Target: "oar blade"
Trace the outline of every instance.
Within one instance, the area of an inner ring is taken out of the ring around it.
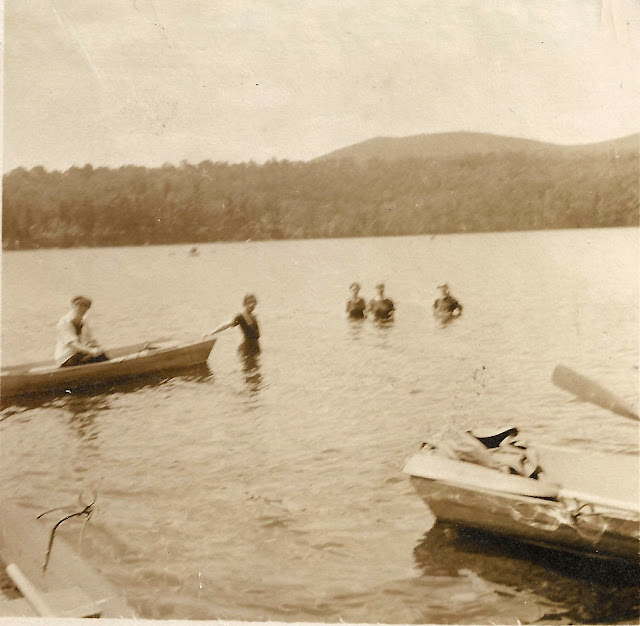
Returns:
[[[592,380],[578,373],[563,365],[558,365],[554,370],[552,377],[552,382],[559,387],[576,395],[579,399],[589,402],[607,409],[619,415],[632,419],[639,420],[639,416],[628,404],[611,392]]]

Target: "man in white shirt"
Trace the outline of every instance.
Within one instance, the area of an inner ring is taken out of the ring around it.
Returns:
[[[91,306],[91,300],[83,296],[76,296],[71,300],[72,309],[58,321],[56,332],[55,361],[61,367],[92,363],[109,360],[103,350],[95,340],[84,317]]]

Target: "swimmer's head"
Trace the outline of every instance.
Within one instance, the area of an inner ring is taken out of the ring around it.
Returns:
[[[243,301],[243,306],[250,311],[253,311],[258,302],[256,297],[253,293],[249,293],[244,296]]]

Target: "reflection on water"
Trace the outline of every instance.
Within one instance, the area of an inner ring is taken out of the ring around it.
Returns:
[[[365,318],[355,318],[347,317],[349,335],[354,339],[359,339],[362,334],[365,322]]]
[[[260,344],[256,341],[247,340],[239,346],[238,351],[242,364],[242,370],[245,376],[245,381],[247,384],[247,390],[250,396],[256,396],[263,387],[263,380],[260,368]]]
[[[375,318],[374,317],[373,322],[375,326],[383,330],[389,330],[393,327],[395,319],[396,318],[392,317],[383,319]]]
[[[374,319],[373,324],[377,332],[380,347],[385,348],[392,348],[392,342],[391,331],[393,330],[395,321],[393,317],[386,319]]]
[[[456,576],[470,570],[485,581],[519,590],[530,591],[563,608],[557,615],[547,617],[553,619],[563,618],[584,623],[617,622],[637,617],[640,610],[640,593],[639,568],[628,563],[584,557],[521,543],[478,531],[474,531],[438,521],[414,549],[414,556],[424,576]]]
[[[110,408],[110,398],[109,394],[103,393],[97,395],[81,394],[75,394],[71,393],[61,397],[52,402],[51,405],[63,409],[71,415],[71,421],[87,418],[92,418],[96,416],[99,411]]]
[[[32,406],[26,406],[23,404],[14,404],[7,402],[6,405],[3,402],[0,412],[0,422],[4,421],[13,416],[22,414],[29,411],[33,408],[38,407],[45,407],[48,403],[38,403]]]
[[[84,445],[86,453],[95,453],[97,450],[97,443],[99,432],[97,419],[100,412],[110,408],[110,402],[108,394],[102,394],[98,396],[80,395],[75,395],[71,394],[62,398],[54,404],[65,410],[69,415],[68,423],[71,430],[74,434]]]
[[[453,316],[448,315],[446,316],[440,316],[436,315],[435,318],[438,326],[442,328],[444,328],[448,326],[454,321],[458,318]]]
[[[86,393],[69,393],[51,402],[51,406],[63,411],[68,417],[67,422],[70,431],[78,441],[73,454],[69,454],[69,461],[75,474],[82,476],[90,481],[93,468],[99,465],[100,449],[99,439],[100,431],[100,415],[111,408],[111,400],[109,395],[105,393],[94,395]]]
[[[346,319],[349,326],[349,334],[355,337],[360,336],[367,323],[371,324],[382,332],[388,332],[394,327],[394,317],[384,319],[372,318],[371,319],[365,318],[355,318],[347,317]]]
[[[107,399],[113,392],[124,393],[132,393],[143,388],[154,388],[163,385],[172,380],[179,380],[197,382],[207,382],[214,378],[213,374],[206,363],[176,370],[165,370],[148,374],[134,378],[116,379],[103,384],[77,388],[70,391],[57,390],[22,396],[0,398],[0,421],[11,415],[30,409],[63,406],[73,411],[73,406],[84,406],[82,399],[92,398],[99,399]],[[108,408],[107,404],[101,408]],[[78,404],[74,405],[77,400]]]

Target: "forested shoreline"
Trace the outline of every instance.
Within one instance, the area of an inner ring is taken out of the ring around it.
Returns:
[[[621,154],[567,154],[513,152],[456,156],[445,158],[403,158],[390,161],[375,157],[362,162],[351,159],[323,159],[309,162],[271,161],[264,164],[212,162],[157,167],[125,166],[118,168],[73,167],[64,172],[18,168],[3,176],[2,249],[192,243],[220,241],[401,235],[439,233],[634,226],[639,225],[638,152],[628,151]]]

